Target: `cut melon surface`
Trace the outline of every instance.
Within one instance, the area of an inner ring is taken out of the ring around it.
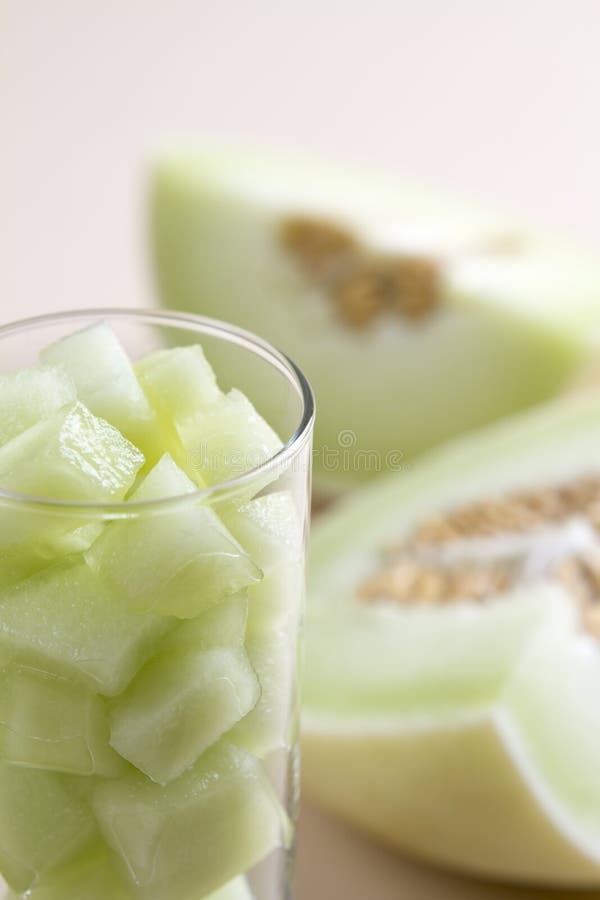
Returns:
[[[65,337],[44,349],[40,355],[42,362],[59,368],[71,378],[76,387],[79,399],[95,415],[108,421],[136,445],[144,449],[155,440],[156,424],[151,406],[137,379],[132,365],[125,350],[115,334],[108,325],[100,323],[88,327]]]
[[[15,765],[82,775],[96,774],[109,776],[119,774],[123,766],[122,762],[109,745],[109,732],[107,712],[100,698],[78,684],[55,675],[25,666],[10,665],[0,673],[0,758]]]
[[[111,709],[111,745],[124,757],[155,782],[166,784],[176,778],[197,761],[201,755],[253,709],[260,695],[260,687],[245,651],[241,648],[189,649],[181,655],[167,655],[149,662]]]
[[[117,871],[111,853],[101,841],[96,841],[75,859],[58,867],[27,892],[27,900],[133,900],[134,894],[130,887]],[[11,900],[10,894],[6,900]]]
[[[508,880],[555,885],[593,886],[600,883],[600,727],[596,699],[600,690],[600,647],[592,613],[571,583],[559,577],[563,564],[580,559],[593,567],[598,556],[598,537],[587,516],[600,485],[600,400],[592,396],[571,402],[560,402],[456,442],[426,458],[410,472],[392,476],[345,501],[316,527],[311,552],[303,717],[303,771],[305,788],[324,804],[387,843],[449,865]],[[406,589],[406,561],[394,569],[396,582],[372,582],[394,558],[407,561],[427,574],[460,571],[461,564],[506,561],[514,581],[477,600],[466,591],[449,599],[427,599],[423,580]],[[511,498],[535,524],[512,532],[503,498]],[[556,514],[557,492],[570,497],[589,495],[585,509]],[[469,538],[478,515],[488,531]],[[551,523],[540,510],[554,510]]]
[[[160,787],[139,776],[99,783],[94,794],[93,807],[104,838],[120,858],[122,866],[141,900],[187,900],[210,893],[253,866],[282,843],[284,818],[260,762],[234,745],[220,744],[204,755],[195,766],[167,787]]]
[[[69,375],[60,369],[53,366],[40,366],[0,375],[0,396],[2,400],[0,407],[0,447],[39,422],[52,416],[65,406],[74,403],[77,398],[75,386]]]
[[[229,533],[213,509],[196,503],[189,503],[171,512],[111,523],[86,553],[87,563],[123,596],[128,609],[138,613],[153,612],[183,618],[192,617],[261,578],[260,570]],[[194,492],[195,486],[169,456],[165,454],[132,495],[132,500],[145,501]]]
[[[70,787],[67,777],[53,773],[31,770],[0,762],[0,869],[11,888],[20,893],[29,889],[46,873],[84,850],[97,833],[94,819],[91,812]]]
[[[315,390],[319,411],[315,434],[315,473],[317,487],[336,491],[397,468],[415,455],[449,437],[541,401],[562,389],[587,363],[599,332],[600,267],[593,253],[450,198],[385,179],[267,153],[182,145],[167,150],[157,161],[152,184],[153,248],[161,301],[168,307],[222,318],[261,334],[299,363]],[[370,314],[376,305],[388,307],[377,315]],[[389,270],[398,281],[389,287]]]
[[[128,613],[115,593],[83,563],[75,561],[69,564],[53,566],[12,587],[0,592],[0,645],[19,662],[72,678],[100,693],[110,696],[121,692],[150,655],[161,637],[172,627],[173,621],[167,617],[150,615],[140,616]]]

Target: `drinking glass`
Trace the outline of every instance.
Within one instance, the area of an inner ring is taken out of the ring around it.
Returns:
[[[283,900],[292,896],[292,863],[298,792],[298,656],[304,597],[304,560],[309,508],[313,397],[306,379],[292,362],[260,338],[224,323],[191,315],[116,309],[57,313],[0,327],[0,388],[1,374],[37,364],[39,351],[52,342],[99,322],[109,324],[134,362],[152,351],[200,343],[223,390],[238,387],[277,433],[283,446],[267,458],[250,458],[234,430],[222,444],[218,460],[200,437],[183,462],[188,472],[226,471],[228,479],[159,499],[95,503],[61,499],[52,485],[43,496],[19,494],[0,487],[0,871],[9,884],[6,897],[57,900]],[[224,530],[251,572],[242,589],[218,559],[211,570],[204,560],[208,524]],[[37,449],[35,478],[42,477],[48,448]],[[202,612],[191,616],[197,597],[204,597]],[[160,756],[162,768],[152,769],[152,752]],[[90,370],[103,363],[91,354]]]

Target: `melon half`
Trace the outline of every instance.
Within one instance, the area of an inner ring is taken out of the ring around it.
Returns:
[[[568,403],[563,400],[496,425],[432,453],[407,472],[390,475],[344,501],[315,528],[311,559],[303,718],[303,773],[306,790],[327,807],[387,843],[448,866],[515,882],[583,887],[600,884],[600,398],[588,394]]]
[[[591,255],[552,237],[537,234],[454,200],[382,179],[265,154],[181,148],[162,153],[154,170],[151,199],[153,246],[160,296],[164,305],[233,322],[267,338],[300,365],[315,389],[319,411],[315,435],[315,478],[320,490],[334,492],[405,464],[406,460],[447,438],[552,396],[584,367],[597,337],[600,301],[600,267]]]

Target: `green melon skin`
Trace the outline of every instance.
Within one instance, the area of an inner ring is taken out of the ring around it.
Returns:
[[[92,570],[105,579],[122,598],[128,610],[138,613],[154,612],[168,616],[191,618],[261,578],[261,572],[228,531],[212,508],[198,504],[183,505],[174,512],[110,523],[85,555]],[[197,487],[166,453],[130,497],[135,501],[146,501],[172,496],[181,496],[194,492]]]
[[[232,879],[246,871],[283,843],[285,825],[283,815],[260,762],[250,755],[232,745],[221,743],[206,753],[196,765],[166,787],[155,785],[138,775],[99,783],[94,793],[93,806],[103,837],[119,858],[122,870],[135,888],[135,897],[141,900],[194,900],[220,888]]]
[[[315,484],[322,490],[337,491],[405,464],[408,459],[450,437],[536,403],[560,391],[586,362],[599,330],[600,267],[592,254],[436,194],[358,173],[260,153],[185,146],[168,149],[157,158],[151,186],[152,244],[160,296],[165,306],[224,319],[263,335],[300,365],[315,389],[319,411],[315,434]],[[432,318],[415,323],[391,316],[362,331],[343,325],[323,289],[304,274],[279,239],[280,223],[289,216],[306,216],[336,223],[351,230],[373,254],[421,254],[442,262],[442,306]]]
[[[560,886],[590,887],[600,885],[600,724],[597,700],[600,690],[600,644],[582,631],[575,601],[560,583],[541,579],[485,602],[461,601],[440,606],[359,601],[356,587],[376,568],[380,549],[410,533],[418,521],[458,505],[516,490],[563,484],[578,476],[600,476],[600,399],[592,395],[520,416],[437,450],[407,473],[393,475],[345,500],[315,528],[310,560],[309,608],[303,694],[303,773],[305,789],[326,806],[387,843],[445,865],[511,881]]]

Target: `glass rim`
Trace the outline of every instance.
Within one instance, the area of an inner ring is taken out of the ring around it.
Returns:
[[[130,518],[137,513],[168,510],[189,503],[199,503],[221,494],[231,494],[275,470],[283,471],[310,438],[315,418],[315,399],[310,383],[299,367],[284,353],[256,334],[221,320],[185,312],[126,307],[97,307],[88,309],[75,309],[49,313],[13,321],[0,326],[0,345],[4,338],[54,324],[87,319],[118,319],[195,331],[237,344],[262,357],[272,366],[282,372],[296,389],[301,401],[302,409],[298,424],[294,432],[278,451],[260,464],[230,479],[186,493],[142,501],[130,501],[126,500],[95,503],[63,500],[13,492],[0,487],[0,505],[10,504],[33,509],[66,513],[70,511],[90,517]]]

